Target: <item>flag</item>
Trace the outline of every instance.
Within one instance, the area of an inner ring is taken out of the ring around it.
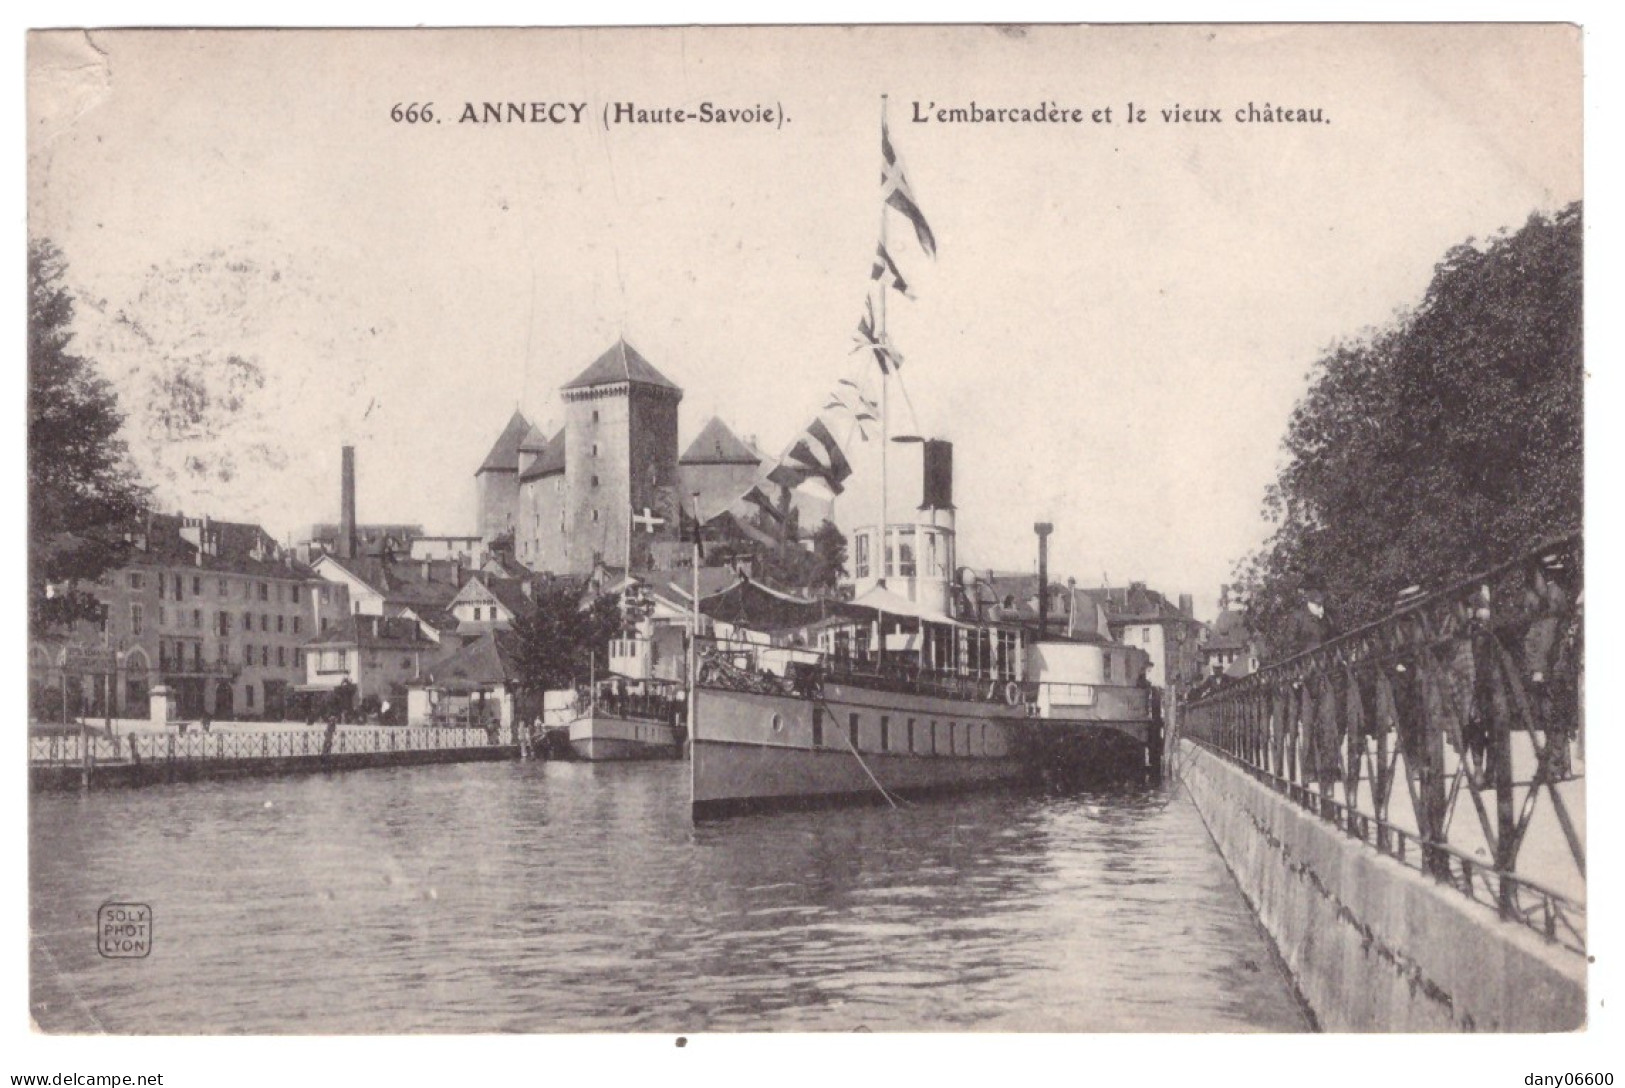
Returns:
[[[767,479],[783,487],[793,488],[811,477],[821,478],[834,494],[840,494],[844,489],[844,481],[852,475],[852,468],[826,425],[819,419],[814,419],[801,437],[797,438]]]
[[[699,520],[697,510],[691,513],[687,507],[679,502],[678,506],[679,514],[680,542],[684,544],[693,544],[696,548],[699,557],[702,561],[704,557],[703,536],[703,526]]]
[[[852,475],[852,468],[828,428],[821,419],[814,419],[807,429],[806,436],[794,443],[788,457],[808,468],[811,474],[822,477],[834,493],[839,494],[843,489],[844,481]]]
[[[905,297],[912,299],[913,295],[884,244],[878,244],[870,279],[882,282],[883,287],[892,287]]]
[[[830,394],[830,400],[825,406],[825,410],[844,414],[851,417],[855,423],[860,437],[864,441],[868,440],[867,424],[878,423],[878,408],[873,402],[863,395],[856,383],[843,379],[839,384],[851,388],[851,394],[838,388]]]
[[[854,351],[867,349],[872,351],[883,374],[889,374],[895,369],[899,369],[903,360],[901,355],[891,346],[888,338],[877,330],[872,298],[866,298],[864,315],[859,322]]]
[[[785,519],[785,514],[776,508],[770,498],[756,486],[752,487],[742,498],[755,506],[770,518],[777,522],[782,523]]]
[[[884,119],[882,125],[882,149],[883,159],[882,182],[882,195],[884,203],[902,214],[913,224],[919,244],[928,255],[934,258],[936,254],[935,238],[916,201],[901,161],[891,143]]]

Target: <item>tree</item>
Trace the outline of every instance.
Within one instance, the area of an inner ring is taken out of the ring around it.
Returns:
[[[112,388],[89,361],[71,352],[74,300],[64,285],[65,265],[61,252],[48,239],[29,240],[29,429],[29,610],[31,627],[38,633],[63,628],[76,621],[99,618],[100,604],[86,586],[123,561],[126,546],[122,534],[144,507],[147,495],[131,464],[121,432],[124,419]]]
[[[1383,330],[1334,346],[1316,363],[1310,389],[1293,412],[1283,444],[1287,462],[1265,497],[1264,512],[1275,528],[1265,547],[1238,566],[1239,586],[1248,599],[1248,623],[1278,652],[1305,589],[1323,589],[1329,614],[1343,630],[1389,612],[1397,591],[1414,584],[1434,587],[1501,561],[1581,525],[1583,484],[1582,242],[1581,208],[1577,203],[1550,217],[1534,214],[1522,228],[1481,245],[1461,244],[1445,254],[1420,305]]]
[[[621,618],[617,599],[609,594],[597,597],[584,609],[579,594],[570,583],[558,583],[539,589],[536,599],[537,609],[533,615],[516,618],[513,625],[521,687],[533,691],[563,690],[587,680],[597,660],[600,670],[607,665],[608,642],[621,631]]]
[[[783,588],[811,590],[815,593],[832,593],[845,573],[846,540],[835,525],[826,518],[813,534],[811,551],[797,543],[794,529],[786,532],[785,539],[772,549],[758,545],[754,549],[758,569],[768,581]]]
[[[847,572],[848,545],[845,537],[831,520],[825,519],[813,535],[813,552],[816,562],[815,574],[812,584],[815,589],[833,592],[839,581]]]

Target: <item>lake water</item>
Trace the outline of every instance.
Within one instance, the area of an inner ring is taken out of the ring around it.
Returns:
[[[1195,811],[1176,786],[1066,795],[1002,791],[888,807],[742,817],[692,827],[687,814],[687,764],[502,763],[411,768],[67,794],[31,798],[31,1006],[43,1031],[135,1033],[339,1033],[796,1030],[1299,1031],[1309,1026]],[[151,905],[153,948],[146,959],[103,959],[96,949],[96,909],[107,900]]]

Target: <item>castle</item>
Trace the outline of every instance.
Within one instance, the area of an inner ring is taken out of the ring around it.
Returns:
[[[564,574],[586,574],[599,564],[637,570],[666,569],[679,549],[679,502],[692,513],[696,494],[702,522],[730,512],[743,515],[751,509],[746,495],[756,488],[779,492],[765,477],[776,464],[737,436],[718,418],[710,420],[680,459],[678,453],[678,408],[684,392],[622,338],[560,390],[565,423],[549,436],[516,411],[476,471],[479,531],[487,542],[511,541],[514,559],[532,570]],[[797,491],[791,501],[802,510],[803,524],[816,525],[827,513],[827,504]]]

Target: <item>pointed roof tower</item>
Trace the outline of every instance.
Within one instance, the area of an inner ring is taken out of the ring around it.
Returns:
[[[763,459],[733,433],[720,418],[713,416],[680,459],[681,464],[723,464],[758,465]]]
[[[518,449],[520,453],[541,453],[546,449],[549,441],[548,436],[538,427],[533,424],[519,444]]]
[[[521,445],[533,427],[517,409],[475,474],[479,475],[486,472],[517,472],[519,467],[519,456]]]
[[[624,382],[645,385],[680,392],[679,388],[657,370],[630,345],[623,337],[577,377],[562,387],[563,391]]]

